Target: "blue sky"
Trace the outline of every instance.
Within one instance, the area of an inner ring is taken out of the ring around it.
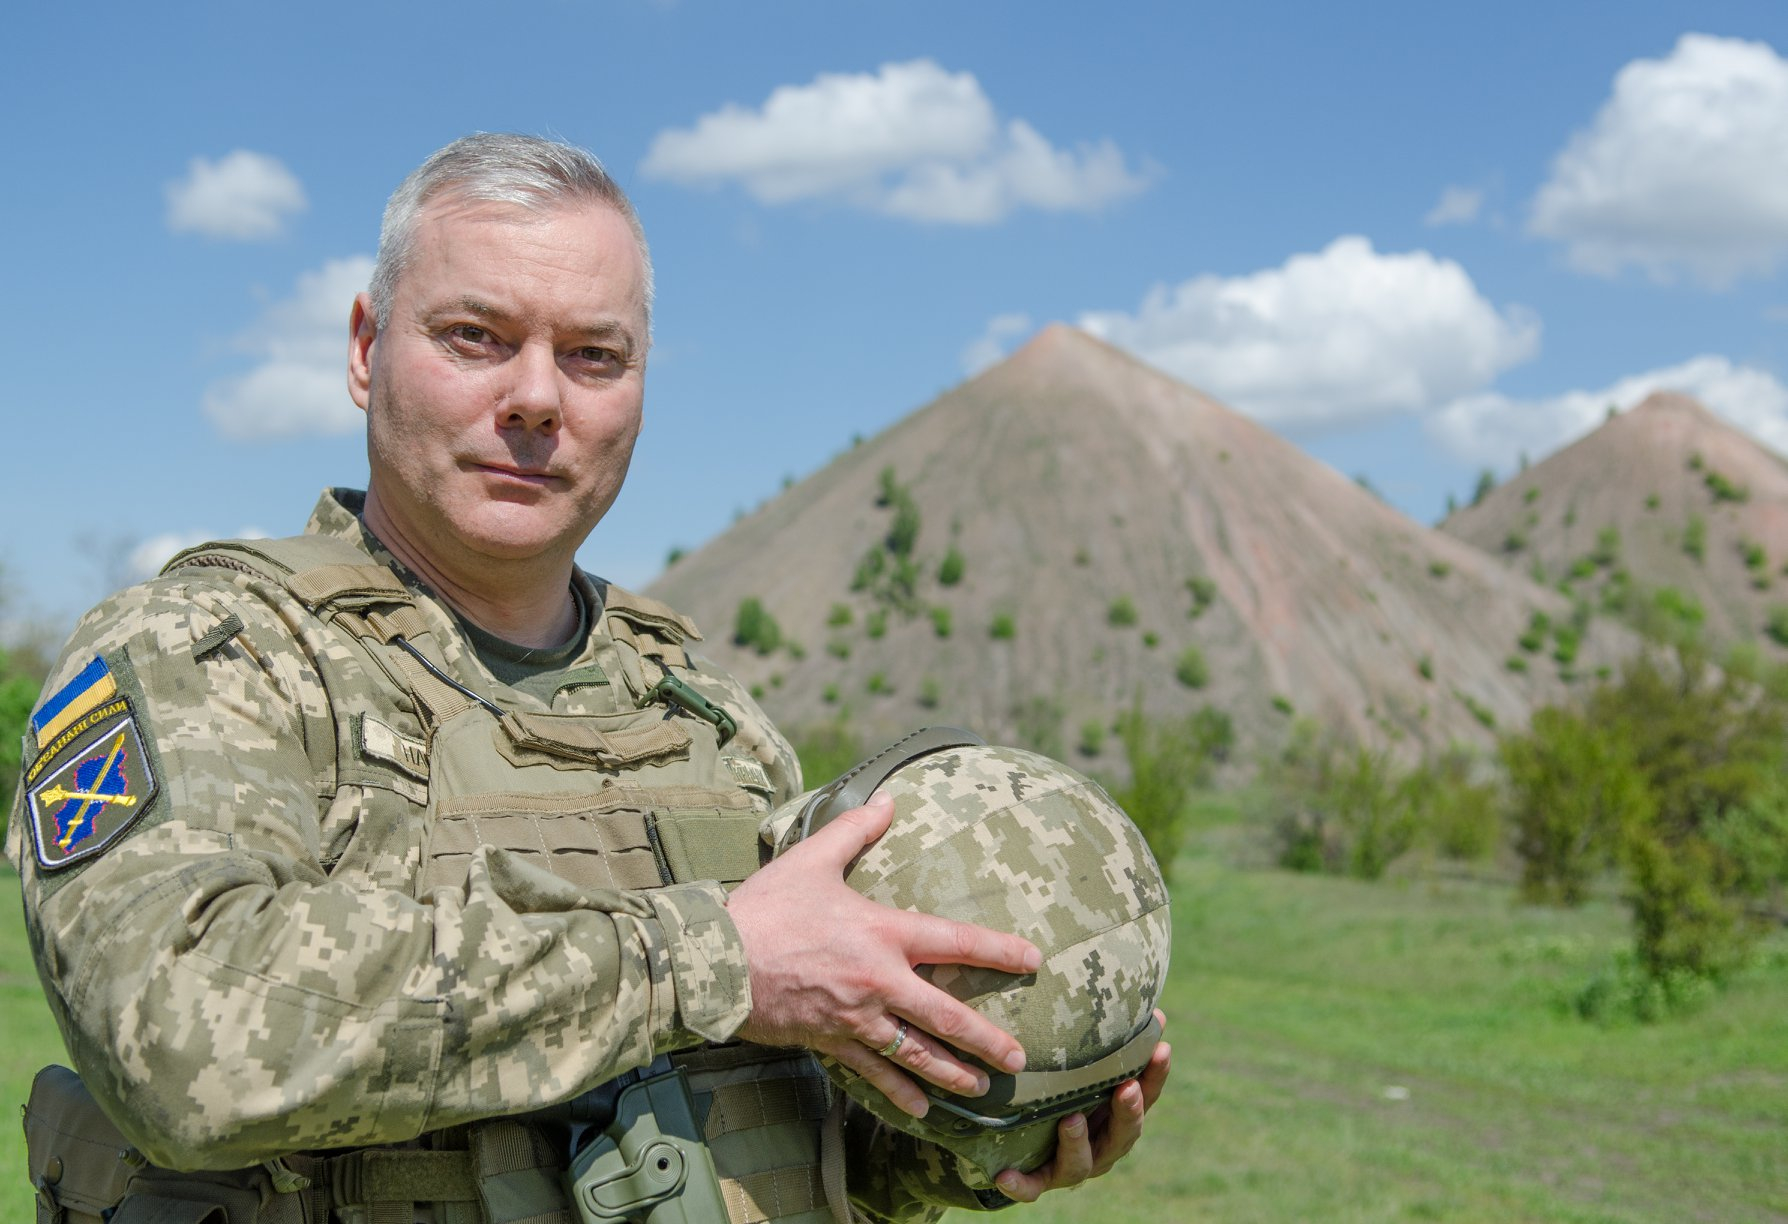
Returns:
[[[370,264],[384,197],[427,152],[470,130],[553,134],[592,148],[633,194],[655,250],[659,298],[644,433],[626,493],[582,554],[586,566],[626,584],[649,581],[673,546],[692,546],[851,443],[882,429],[1053,319],[1084,325],[1257,417],[1428,523],[1487,466],[1507,473],[1662,383],[1690,391],[1780,449],[1788,449],[1788,7],[1778,3],[1200,4],[588,2],[479,5],[31,5],[11,17],[0,59],[0,101],[17,120],[0,217],[10,238],[1,268],[16,311],[6,335],[8,536],[0,544],[8,614],[67,619],[184,539],[298,529],[321,486],[364,481],[363,442],[341,378],[349,298]]]

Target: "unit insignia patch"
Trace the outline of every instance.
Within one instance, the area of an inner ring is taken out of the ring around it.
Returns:
[[[38,862],[45,870],[56,870],[97,855],[114,842],[142,816],[156,794],[156,783],[128,700],[121,698],[101,706],[66,727],[26,772],[28,806]]]

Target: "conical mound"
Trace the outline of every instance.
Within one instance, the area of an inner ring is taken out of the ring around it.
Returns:
[[[1486,741],[1488,724],[1519,725],[1534,705],[1563,696],[1565,679],[1610,654],[1601,634],[1563,663],[1517,646],[1537,610],[1562,626],[1570,605],[1470,547],[1418,525],[1252,421],[1092,337],[1060,325],[1048,327],[1008,360],[961,385],[791,488],[661,575],[651,592],[692,614],[709,631],[708,652],[760,689],[767,709],[787,730],[847,717],[867,744],[926,722],[958,721],[996,740],[1021,742],[1096,766],[1116,762],[1116,744],[1095,732],[1139,700],[1150,714],[1168,718],[1210,704],[1231,716],[1245,748],[1272,743],[1301,715],[1407,752],[1460,739]],[[765,655],[732,639],[740,604],[755,597],[779,625],[784,643]]]
[[[1491,492],[1480,503],[1451,515],[1442,529],[1498,557],[1512,567],[1602,608],[1645,614],[1645,605],[1691,621],[1698,617],[1715,641],[1760,638],[1778,605],[1788,606],[1788,463],[1687,396],[1659,392]]]

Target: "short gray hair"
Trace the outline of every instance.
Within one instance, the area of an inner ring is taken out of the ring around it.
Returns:
[[[397,285],[411,258],[417,222],[424,207],[435,198],[445,196],[512,205],[537,211],[568,204],[598,202],[613,208],[628,224],[637,242],[644,270],[644,301],[648,334],[653,300],[653,270],[645,234],[630,200],[594,155],[573,145],[513,133],[478,133],[460,138],[435,152],[404,180],[390,198],[382,219],[378,254],[369,289],[374,318],[381,331],[388,323]]]

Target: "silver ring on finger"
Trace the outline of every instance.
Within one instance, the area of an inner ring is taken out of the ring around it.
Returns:
[[[885,1058],[892,1058],[902,1046],[908,1034],[908,1022],[904,1019],[899,1019],[895,1036],[888,1044],[876,1051],[881,1056]]]

